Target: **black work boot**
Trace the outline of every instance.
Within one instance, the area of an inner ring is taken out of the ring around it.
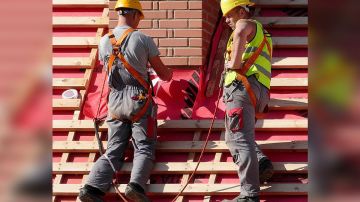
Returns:
[[[81,202],[104,202],[103,197],[106,194],[104,193],[98,189],[94,187],[87,185],[84,186],[84,187],[80,189],[79,198]]]
[[[240,195],[231,200],[224,200],[221,202],[260,202],[259,197],[259,196],[250,197],[248,196],[242,196]]]
[[[138,202],[150,202],[149,198],[146,195],[144,190],[140,185],[136,183],[130,182],[127,186],[125,190],[125,196],[133,201]]]
[[[274,170],[271,160],[266,157],[264,157],[260,159],[259,164],[259,179],[261,184],[262,184],[271,178],[274,172]]]

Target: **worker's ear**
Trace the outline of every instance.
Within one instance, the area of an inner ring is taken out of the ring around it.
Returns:
[[[238,12],[241,17],[245,16],[246,14],[246,12],[244,8],[240,7],[239,11]]]

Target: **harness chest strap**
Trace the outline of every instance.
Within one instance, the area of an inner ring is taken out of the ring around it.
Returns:
[[[125,39],[130,33],[134,31],[132,28],[128,28],[119,39],[118,42],[115,38],[114,34],[110,31],[108,35],[113,47],[113,52],[110,57],[109,59],[108,66],[108,72],[110,73],[112,69],[113,62],[115,61],[116,57],[120,59],[124,66],[131,75],[146,89],[148,93],[148,97],[145,104],[144,105],[140,110],[139,112],[134,115],[131,121],[134,122],[138,121],[146,112],[152,100],[152,88],[150,84],[135,70],[135,68],[130,65],[120,51],[119,51],[122,44]],[[114,118],[119,119],[119,118],[113,115],[112,115]]]

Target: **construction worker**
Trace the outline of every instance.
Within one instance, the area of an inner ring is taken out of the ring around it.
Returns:
[[[153,165],[155,152],[157,120],[156,122],[157,107],[152,98],[152,89],[149,80],[147,65],[149,62],[161,80],[168,81],[172,79],[172,72],[170,68],[165,67],[159,56],[160,52],[151,37],[145,35],[139,31],[135,30],[138,26],[140,20],[144,18],[141,3],[137,0],[118,0],[116,4],[115,9],[119,15],[117,27],[112,32],[102,37],[99,47],[99,58],[103,63],[107,70],[110,90],[108,101],[108,116],[106,120],[108,127],[108,143],[106,151],[95,163],[91,170],[88,178],[84,187],[80,189],[79,199],[84,202],[99,202],[103,201],[103,197],[110,188],[114,173],[119,170],[123,162],[125,150],[128,146],[129,139],[131,138],[134,151],[133,165],[130,180],[125,190],[125,196],[132,201],[141,202],[145,202],[150,201],[146,195],[145,190],[145,186],[149,178]]]
[[[259,202],[260,181],[266,181],[273,175],[273,167],[271,162],[261,151],[255,140],[255,125],[256,119],[255,114],[258,112],[263,112],[269,100],[269,94],[271,74],[271,65],[272,43],[271,39],[269,35],[258,21],[250,19],[251,15],[250,7],[255,4],[247,0],[221,0],[220,6],[227,23],[233,31],[229,39],[225,56],[225,71],[223,96],[226,107],[225,124],[226,131],[225,136],[225,141],[233,158],[233,161],[239,166],[238,173],[240,180],[240,195],[232,200],[223,200],[225,201],[248,202]]]

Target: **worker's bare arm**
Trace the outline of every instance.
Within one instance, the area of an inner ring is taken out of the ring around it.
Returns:
[[[173,73],[172,69],[169,68],[165,66],[159,56],[155,56],[151,58],[150,57],[149,61],[152,67],[155,71],[161,80],[168,81],[170,81],[172,77]]]
[[[231,61],[226,64],[226,68],[229,69],[241,69],[242,65],[242,54],[244,53],[247,40],[251,34],[253,29],[253,23],[246,20],[238,20],[236,24],[236,27],[234,31],[233,42],[233,44],[231,54]]]

